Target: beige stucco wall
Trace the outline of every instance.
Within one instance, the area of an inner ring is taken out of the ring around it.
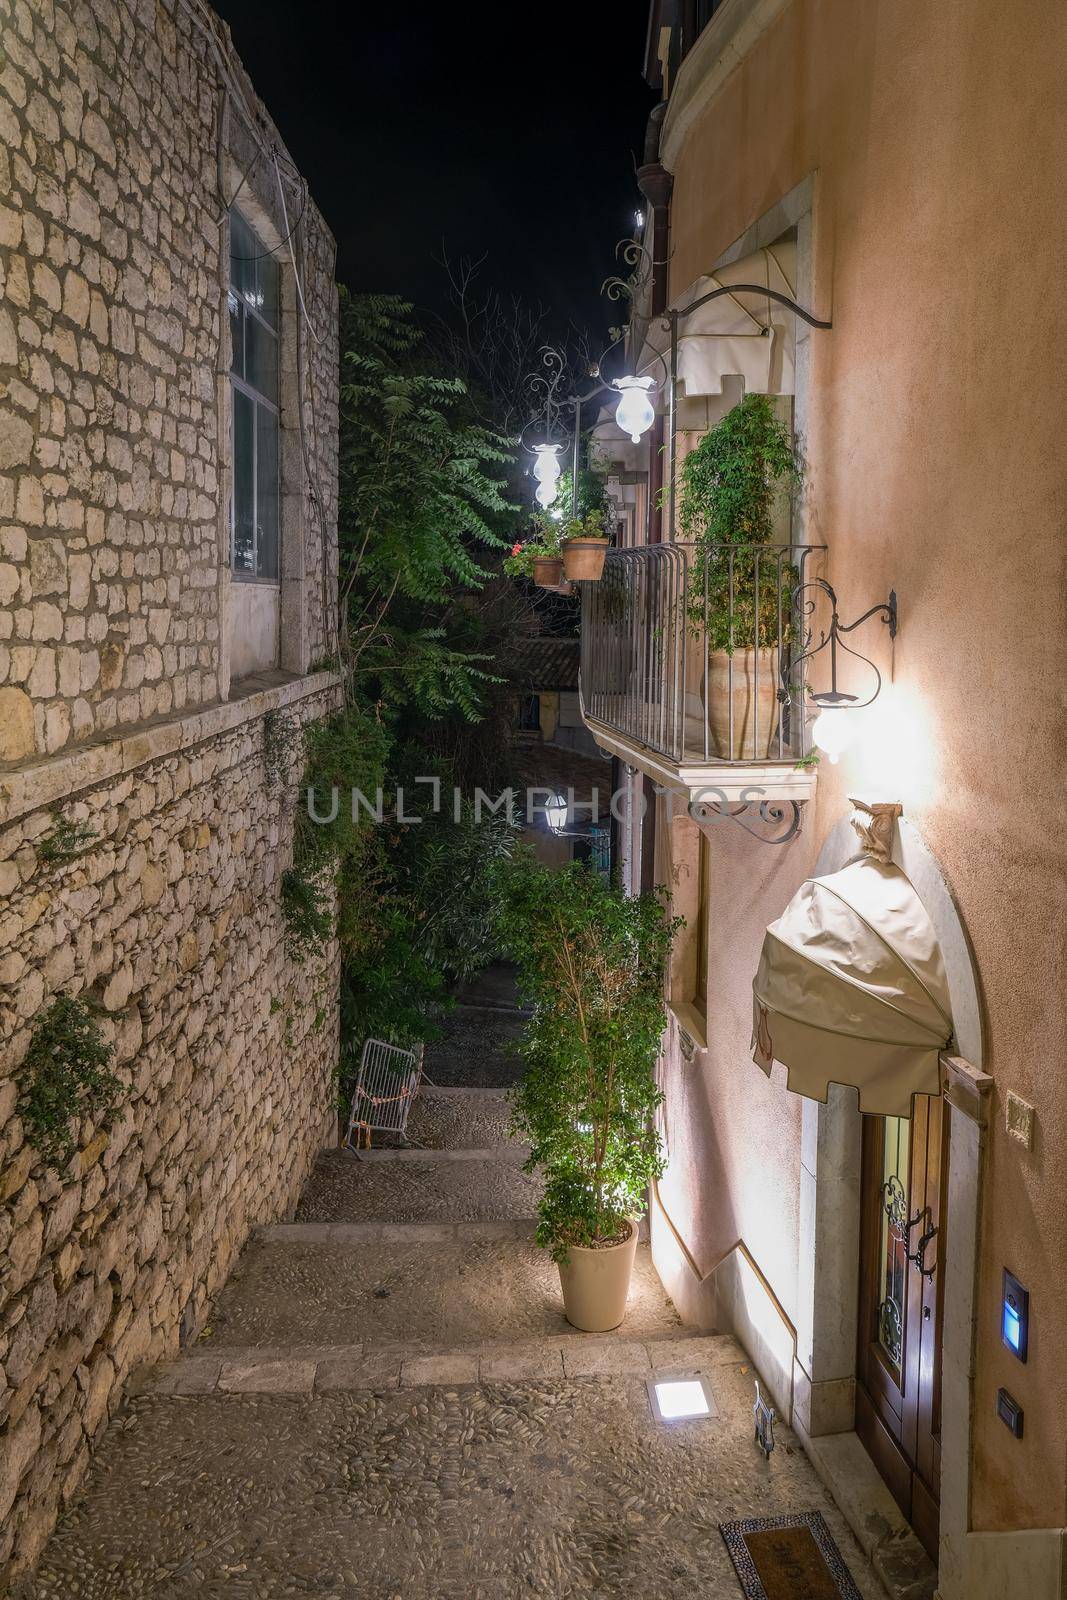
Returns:
[[[1067,1347],[1059,1327],[1067,1264],[1067,1206],[1063,1203],[1065,1138],[1062,807],[1065,469],[1061,427],[1067,369],[1064,196],[1067,179],[1067,32],[1056,0],[949,0],[932,7],[915,0],[791,0],[693,124],[673,162],[671,293],[677,295],[789,190],[814,173],[814,308],[834,318],[833,332],[813,336],[808,407],[808,537],[830,543],[829,570],[846,619],[897,589],[902,623],[893,653],[877,627],[864,636],[894,680],[865,722],[862,747],[833,770],[824,762],[802,840],[778,851],[728,829],[713,840],[709,1002],[714,1018],[712,1049],[693,1063],[667,1062],[674,1155],[664,1190],[696,1256],[708,1265],[739,1236],[752,1248],[787,1309],[795,1304],[799,1118],[797,1104],[749,1062],[749,987],[763,929],[803,878],[850,795],[899,799],[943,867],[974,945],[986,1010],[987,1060],[996,1088],[983,1210],[975,1414],[974,1528],[1061,1526],[1066,1521]],[[1031,1358],[1024,1368],[998,1344],[998,1292],[1004,1264],[1031,1288]],[[1003,1099],[1010,1088],[1037,1106],[1037,1140],[1032,1154],[1005,1136]],[[993,1412],[998,1385],[1007,1385],[1026,1410],[1026,1438],[1014,1442]]]

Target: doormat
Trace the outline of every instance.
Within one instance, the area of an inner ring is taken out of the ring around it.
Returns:
[[[736,1570],[746,1600],[863,1600],[821,1513],[811,1512],[767,1518],[753,1518],[721,1524],[719,1528]]]

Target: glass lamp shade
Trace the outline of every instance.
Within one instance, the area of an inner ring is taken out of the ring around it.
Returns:
[[[839,706],[824,708],[812,726],[812,737],[814,742],[828,758],[831,764],[837,764],[840,756],[850,745],[852,737],[852,727],[845,710]]]
[[[568,818],[568,807],[566,799],[562,794],[557,793],[551,797],[545,808],[546,823],[552,832],[559,833],[565,829]]]
[[[655,413],[649,394],[654,380],[650,377],[625,377],[614,380],[614,385],[620,392],[620,398],[615,417],[620,428],[629,435],[636,444],[654,423]]]
[[[537,483],[535,497],[539,505],[544,509],[550,507],[556,498],[558,482],[561,470],[558,453],[560,447],[556,445],[543,444],[535,447],[533,472]]]

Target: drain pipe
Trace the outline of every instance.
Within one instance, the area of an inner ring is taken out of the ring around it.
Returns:
[[[646,234],[652,262],[649,307],[650,319],[663,314],[668,298],[669,238],[669,211],[673,178],[660,161],[660,138],[668,103],[665,98],[653,108],[648,120],[642,164],[635,173],[639,189],[649,208],[649,226]],[[658,501],[663,482],[664,419],[659,415],[651,433],[648,480],[647,539],[650,544],[662,542],[663,520]],[[651,892],[655,885],[656,825],[656,794],[652,780],[645,774],[642,785],[644,804],[641,828],[641,858],[640,887],[642,892]]]

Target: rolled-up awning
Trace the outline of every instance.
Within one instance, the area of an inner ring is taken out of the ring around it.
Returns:
[[[953,1032],[949,992],[941,952],[930,918],[907,876],[896,866],[865,858],[833,874],[805,882],[779,918],[768,927],[753,988],[753,1058],[768,1074],[775,1059],[787,1068],[790,1090],[824,1101],[830,1082],[857,1086],[862,1112],[909,1117],[913,1094],[939,1094],[939,1052],[949,1046]]]
[[[721,394],[724,376],[740,376],[748,393],[791,394],[795,391],[795,317],[786,307],[747,291],[720,296],[678,320],[678,398]],[[759,285],[795,297],[796,246],[789,240],[757,251],[696,280],[674,303],[680,313],[714,289],[742,283]],[[651,318],[637,370],[661,379],[669,355],[670,335],[661,318]]]

